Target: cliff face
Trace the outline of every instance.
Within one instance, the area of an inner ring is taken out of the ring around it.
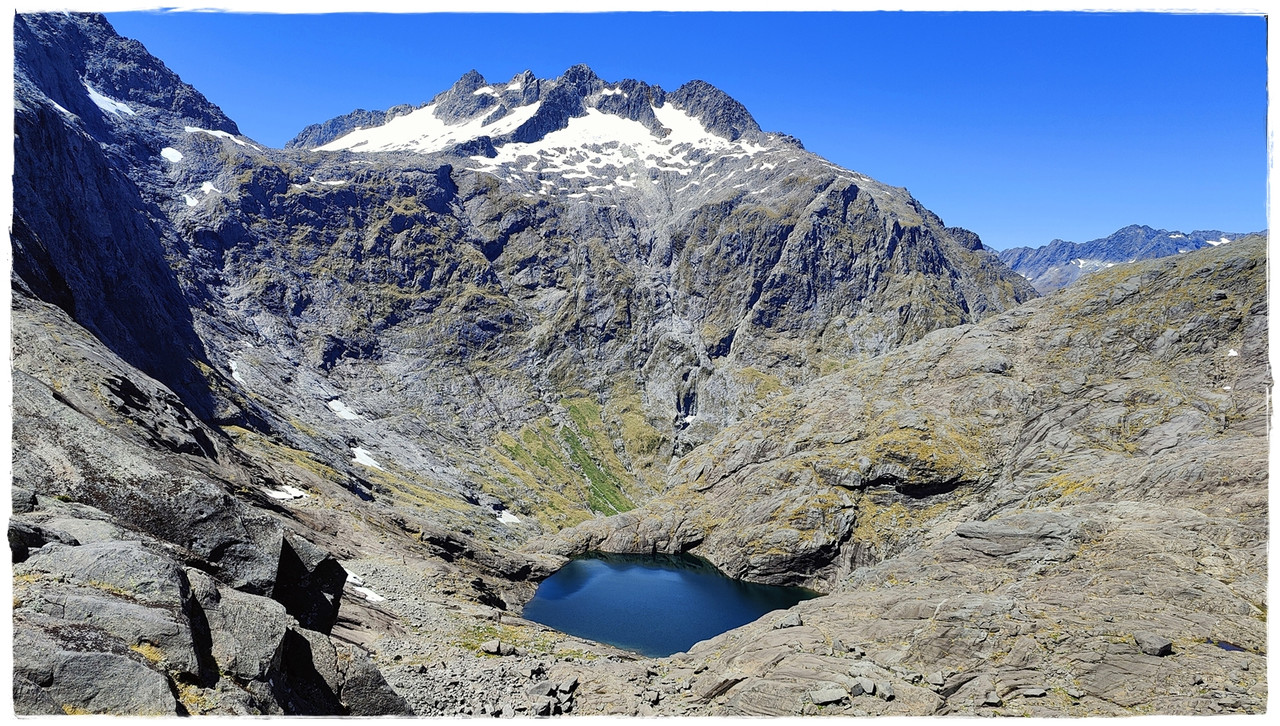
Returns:
[[[1222,457],[1226,442],[1258,458],[1259,387],[1266,385],[1258,244],[1100,276],[1115,287],[1043,302],[968,231],[947,226],[904,191],[829,164],[786,135],[763,132],[741,104],[700,80],[669,93],[641,81],[606,82],[581,65],[552,80],[525,73],[495,85],[473,72],[423,106],[357,113],[308,128],[283,151],[256,145],[206,99],[96,15],[24,15],[15,18],[14,415],[15,698],[20,712],[416,714],[627,712],[698,668],[676,659],[650,669],[620,653],[497,614],[516,611],[566,554],[596,548],[698,552],[739,577],[818,585],[838,598],[863,597],[898,564],[934,556],[968,525],[1004,553],[1013,534],[982,529],[1020,501],[1034,519],[1060,489],[1089,503],[1128,502],[1141,491],[1175,498],[1179,515],[1222,518],[1199,494],[1169,487]],[[666,712],[749,712],[762,706],[738,695],[781,685],[737,679],[724,681],[672,689]],[[1258,518],[1243,517],[1232,530],[1230,577],[1256,583]],[[775,712],[804,711],[813,677],[797,676]],[[492,636],[520,647],[498,670],[477,648]],[[582,677],[584,686],[537,697],[525,687],[549,677]],[[1256,628],[1243,610],[1224,639],[1252,643]],[[849,644],[879,638],[831,615]],[[904,696],[892,707],[923,714],[944,706]],[[1257,502],[1257,478],[1243,477],[1231,497]],[[1093,532],[1076,511],[1055,532]],[[726,638],[698,655],[708,663],[727,654]],[[964,561],[954,572],[987,578],[983,563]],[[1237,586],[1233,608],[1257,593]]]

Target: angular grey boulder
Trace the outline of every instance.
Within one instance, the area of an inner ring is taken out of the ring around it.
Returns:
[[[1164,656],[1172,654],[1172,641],[1162,636],[1146,631],[1137,631],[1133,634],[1136,642],[1140,650],[1147,655],[1158,656]]]

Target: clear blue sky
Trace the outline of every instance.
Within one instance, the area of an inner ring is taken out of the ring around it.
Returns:
[[[1266,27],[1262,17],[1195,15],[1055,13],[627,13],[507,15],[295,15],[108,13],[119,33],[136,39],[236,120],[245,135],[278,148],[305,126],[351,111],[425,102],[473,67],[494,83],[529,69],[550,78],[583,61],[609,82],[636,77],[672,90],[692,78],[706,79],[743,103],[766,130],[788,132],[831,161],[908,190],[949,224],[972,228],[991,246],[1039,245],[1056,238],[1085,242],[1134,223],[1179,230],[1257,231],[1266,227]]]

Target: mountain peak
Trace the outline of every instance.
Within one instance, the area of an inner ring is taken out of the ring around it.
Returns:
[[[240,135],[237,126],[219,108],[148,52],[141,42],[119,36],[103,15],[91,13],[40,13],[14,16],[15,82],[33,86],[55,103],[94,125],[106,123],[109,117],[125,118],[140,115],[189,123],[202,128]],[[32,62],[38,56],[45,62]]]
[[[476,69],[471,69],[465,73],[456,81],[451,90],[462,92],[472,92],[486,85],[487,83],[483,75],[479,73]]]
[[[681,109],[702,120],[706,129],[734,141],[744,137],[751,137],[761,134],[761,129],[745,106],[714,85],[702,80],[693,80],[684,84],[674,92],[668,95],[667,99],[677,108]]]
[[[577,64],[567,69],[560,79],[565,82],[576,85],[589,85],[601,80],[597,74],[586,64]]]

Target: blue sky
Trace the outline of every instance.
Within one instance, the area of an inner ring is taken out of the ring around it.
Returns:
[[[948,224],[972,228],[993,248],[1043,244],[1055,238],[1086,242],[1132,223],[1182,230],[1256,231],[1266,227],[1266,27],[1262,17],[1120,13],[712,13],[255,15],[224,13],[108,13],[120,34],[141,40],[149,50],[226,111],[248,137],[279,147],[303,127],[350,111],[426,101],[473,67],[494,83],[527,69],[551,78],[582,61],[610,82],[635,77],[671,90],[696,77],[713,83],[746,105],[764,129],[796,135],[809,149],[843,166],[907,189]]]

